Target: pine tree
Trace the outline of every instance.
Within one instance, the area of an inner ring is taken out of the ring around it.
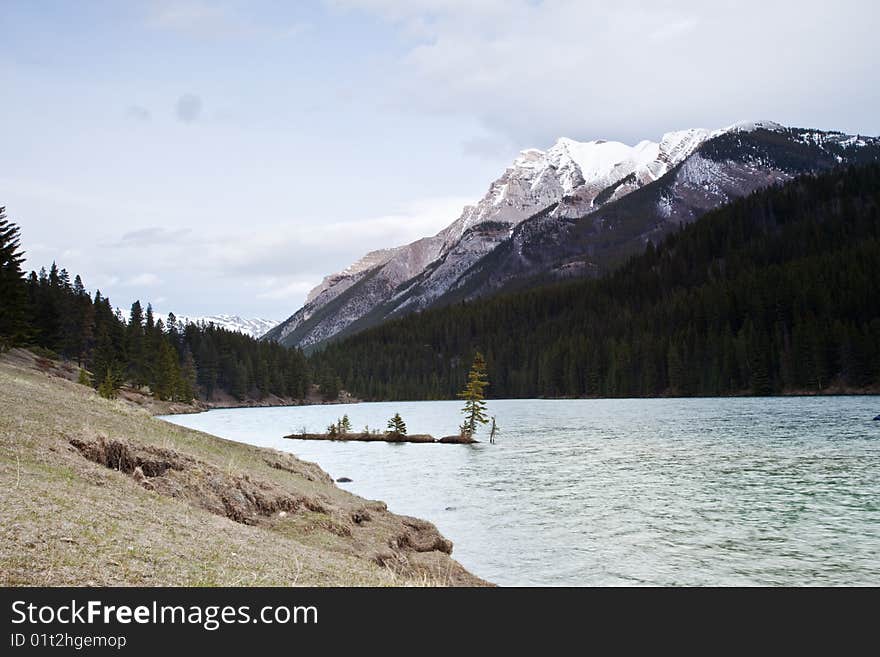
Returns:
[[[350,420],[346,413],[338,422],[338,426],[340,433],[345,434],[349,433],[351,431],[352,427]]]
[[[180,348],[180,329],[178,325],[177,319],[173,312],[169,312],[166,320],[165,327],[169,339],[174,347],[179,350]]]
[[[246,365],[240,361],[235,361],[231,367],[229,387],[229,391],[237,400],[243,400],[248,392],[248,374]]]
[[[482,353],[478,351],[475,355],[468,377],[466,386],[457,396],[465,401],[465,405],[462,411],[466,417],[461,429],[462,435],[472,438],[476,431],[478,424],[485,424],[489,421],[485,414],[486,408],[484,397],[484,389],[489,385],[486,370],[486,365]]]
[[[178,390],[176,394],[177,399],[188,403],[192,401],[196,395],[197,385],[197,371],[194,359],[189,346],[185,346],[181,363],[181,367]]]
[[[61,347],[61,338],[62,334],[60,301],[59,282],[57,265],[53,262],[49,274],[44,267],[40,269],[34,297],[34,303],[32,311],[36,344],[52,351],[59,351]]]
[[[118,371],[111,368],[106,371],[104,378],[98,387],[98,393],[103,397],[109,399],[116,399],[119,390],[121,386],[121,380]]]
[[[167,340],[162,340],[158,347],[158,357],[155,364],[155,379],[152,387],[154,395],[161,400],[173,399],[176,391],[180,388],[180,371],[176,353]]]
[[[126,347],[129,375],[136,386],[140,387],[147,383],[146,369],[146,351],[143,321],[143,311],[140,303],[137,299],[131,307],[128,325],[126,331]]]
[[[405,423],[399,413],[396,413],[388,422],[386,434],[390,437],[401,438],[407,436],[407,428]]]
[[[27,286],[21,266],[25,257],[20,248],[20,228],[14,223],[7,221],[4,207],[0,207],[0,352],[23,342],[27,337],[28,332],[27,313]]]
[[[197,356],[196,361],[198,365],[197,374],[199,375],[197,380],[204,390],[206,400],[211,400],[219,384],[219,358],[217,352],[216,347],[210,339],[210,335],[206,333],[196,352]]]
[[[163,324],[155,322],[154,312],[149,302],[145,311],[144,334],[143,381],[152,387],[156,382],[158,374],[158,363],[161,356],[160,343],[164,336]]]
[[[112,381],[117,380],[115,375],[119,368],[117,357],[110,335],[110,327],[106,324],[102,324],[98,332],[97,344],[92,359],[93,383],[100,393],[100,388],[108,378]]]
[[[342,385],[341,380],[331,369],[326,369],[322,374],[319,387],[325,400],[334,400],[338,398]]]
[[[72,305],[74,309],[73,316],[73,326],[72,355],[76,357],[78,363],[81,367],[94,345],[95,313],[95,307],[78,274],[74,279]]]

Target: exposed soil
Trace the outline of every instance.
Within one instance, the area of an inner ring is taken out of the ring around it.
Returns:
[[[291,494],[273,483],[253,479],[247,474],[229,474],[212,465],[192,458],[175,451],[148,445],[140,446],[117,440],[99,439],[86,441],[74,438],[69,441],[85,458],[109,468],[131,475],[137,483],[145,488],[168,496],[187,500],[211,512],[244,524],[256,524],[261,517],[265,518],[280,511],[295,513],[302,509],[319,513],[329,513],[318,498]]]

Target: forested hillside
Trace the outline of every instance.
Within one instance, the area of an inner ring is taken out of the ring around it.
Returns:
[[[311,357],[315,371],[338,374],[347,390],[371,399],[450,398],[462,387],[473,351],[486,353],[491,384],[488,392],[493,397],[715,395],[877,389],[880,378],[880,165],[871,165],[800,178],[785,185],[758,192],[708,214],[645,251],[612,274],[600,279],[533,289],[520,293],[426,312],[388,323],[334,344]]]
[[[48,273],[44,268],[25,277],[21,269],[23,260],[18,226],[5,218],[4,209],[0,207],[0,350],[14,346],[29,346],[75,361],[94,375],[82,378],[106,396],[112,396],[123,383],[149,388],[158,399],[188,401],[200,396],[209,399],[222,391],[238,399],[263,397],[270,394],[296,398],[304,397],[308,386],[307,364],[302,353],[208,324],[181,323],[170,313],[166,319],[156,318],[150,306],[145,309],[136,300],[127,320],[113,310],[109,299],[97,291],[90,296],[78,274],[71,282],[70,274],[53,263]]]

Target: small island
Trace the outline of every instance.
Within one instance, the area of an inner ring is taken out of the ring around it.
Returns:
[[[455,444],[471,444],[480,442],[466,435],[455,435],[447,436],[437,439],[427,434],[420,434],[402,435],[393,433],[375,432],[327,433],[297,433],[283,436],[287,439],[345,441],[379,442],[400,443],[432,443]]]
[[[446,436],[437,439],[427,434],[408,434],[406,424],[398,412],[388,420],[387,429],[383,431],[366,427],[360,432],[352,431],[352,424],[347,414],[328,426],[327,431],[322,433],[311,433],[304,426],[302,431],[283,436],[288,439],[403,443],[473,444],[479,442],[473,437],[479,424],[486,424],[489,420],[485,414],[486,407],[483,392],[488,383],[484,358],[480,352],[476,352],[465,389],[458,396],[465,400],[464,414],[466,419],[461,426],[458,434]],[[494,443],[497,431],[493,416],[489,442]]]

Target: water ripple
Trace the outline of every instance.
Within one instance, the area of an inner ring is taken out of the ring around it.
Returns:
[[[457,431],[459,402],[411,402],[283,408],[220,410],[198,415],[172,417],[172,421],[235,440],[286,450],[320,464],[334,476],[354,479],[346,488],[362,496],[388,501],[391,510],[432,520],[455,544],[454,556],[477,574],[503,585],[815,585],[880,584],[880,423],[870,422],[880,409],[876,396],[778,399],[608,400],[504,400],[489,403],[503,431],[498,445],[400,445],[288,441],[280,437],[303,427],[318,431],[346,412],[355,426],[384,427],[388,417],[399,411],[413,431],[444,435]]]

